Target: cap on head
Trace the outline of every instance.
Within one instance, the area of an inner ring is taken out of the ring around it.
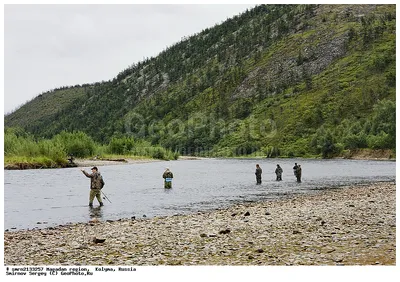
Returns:
[[[92,170],[96,170],[97,171],[99,169],[95,166],[90,169]]]

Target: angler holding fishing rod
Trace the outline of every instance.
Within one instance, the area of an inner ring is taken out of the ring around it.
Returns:
[[[93,208],[93,201],[95,197],[96,197],[101,207],[102,206],[104,205],[101,196],[102,191],[101,190],[104,186],[104,181],[97,167],[93,167],[91,170],[92,172],[91,174],[87,173],[84,169],[80,169],[86,177],[91,178],[91,183],[90,188],[91,188],[90,192],[89,201],[89,206]],[[104,193],[103,194],[111,204],[111,201],[106,197]]]

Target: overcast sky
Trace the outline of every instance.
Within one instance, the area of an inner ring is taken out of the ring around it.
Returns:
[[[142,5],[135,4],[129,5],[23,5],[4,5],[4,71],[5,85],[4,110],[7,114],[39,94],[55,88],[112,79],[121,71],[147,57],[155,56],[169,46],[180,41],[182,37],[192,35],[222,22],[229,18],[255,6],[251,5],[225,4],[219,5],[208,4],[204,5],[162,4]]]

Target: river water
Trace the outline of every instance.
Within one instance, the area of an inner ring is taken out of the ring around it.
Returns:
[[[14,230],[40,228],[78,222],[86,222],[94,217],[104,220],[114,220],[122,218],[149,218],[154,216],[183,214],[225,207],[237,203],[266,200],[301,193],[314,193],[324,189],[334,189],[346,185],[384,181],[395,181],[396,173],[396,163],[392,161],[334,160],[283,159],[205,159],[200,160],[189,160],[167,161],[121,165],[99,166],[99,170],[103,176],[106,183],[103,191],[110,201],[104,199],[105,206],[99,207],[95,198],[93,208],[88,207],[89,187],[90,179],[85,177],[79,168],[73,168],[38,170],[4,170],[4,229]],[[167,166],[174,174],[172,189],[164,189],[162,175]],[[292,168],[296,162],[302,165],[302,182],[297,184]],[[261,185],[256,185],[255,170],[255,163],[259,163],[263,171]],[[281,182],[275,181],[275,169],[278,162],[284,170]]]

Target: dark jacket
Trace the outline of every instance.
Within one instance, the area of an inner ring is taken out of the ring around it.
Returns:
[[[302,170],[301,166],[298,166],[296,171],[296,175],[299,177],[301,177],[302,171]]]
[[[170,171],[165,171],[163,174],[163,178],[165,179],[166,178],[173,178],[173,173]]]
[[[102,177],[100,173],[101,172],[97,172],[90,174],[85,171],[82,172],[89,178],[91,178],[91,183],[90,188],[93,189],[102,189],[104,182]]]
[[[293,168],[294,175],[296,176],[297,174],[298,165],[295,165]]]

